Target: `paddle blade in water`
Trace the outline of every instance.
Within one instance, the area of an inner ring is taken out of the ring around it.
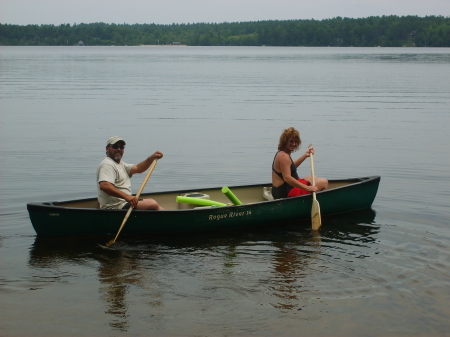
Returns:
[[[110,240],[108,243],[103,246],[103,245],[98,244],[98,246],[99,246],[104,249],[108,249],[113,243],[114,245],[115,240]]]
[[[115,240],[110,240],[106,245],[106,247],[110,247],[111,245],[115,243]]]
[[[320,207],[318,201],[315,199],[313,199],[312,207],[311,211],[312,227],[313,230],[318,230],[321,226],[321,222]]]

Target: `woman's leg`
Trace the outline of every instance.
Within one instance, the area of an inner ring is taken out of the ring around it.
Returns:
[[[319,190],[320,191],[328,189],[328,180],[324,178],[316,177],[315,178],[315,185]],[[312,178],[311,176],[307,176],[309,177],[302,178],[308,181],[312,184]]]

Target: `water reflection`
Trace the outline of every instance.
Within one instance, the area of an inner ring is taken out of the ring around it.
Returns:
[[[301,310],[308,302],[314,286],[311,282],[311,275],[322,272],[317,266],[317,259],[324,254],[330,241],[352,246],[369,244],[375,241],[379,228],[373,225],[375,212],[369,209],[323,219],[323,228],[319,231],[309,231],[309,221],[299,221],[247,230],[238,230],[231,232],[213,232],[184,235],[133,237],[124,236],[109,250],[100,249],[96,244],[107,242],[108,237],[87,237],[65,238],[37,237],[30,250],[29,265],[42,276],[55,282],[61,282],[58,278],[50,278],[68,269],[73,278],[83,278],[93,276],[99,282],[98,294],[105,307],[105,312],[110,318],[108,323],[113,330],[127,332],[133,323],[132,312],[144,312],[156,320],[164,320],[168,294],[177,298],[193,298],[193,301],[223,299],[223,294],[216,289],[225,289],[234,296],[246,291],[260,303],[284,311]],[[199,293],[196,284],[204,284],[206,278],[208,287],[200,286],[202,299],[198,299]],[[193,291],[184,283],[192,282]],[[172,280],[166,273],[177,274]]]
[[[323,221],[326,225],[320,231],[323,237],[324,235],[328,241],[333,240],[344,242],[348,245],[362,245],[374,242],[377,238],[376,234],[379,233],[379,226],[375,224],[376,212],[370,208],[346,214],[326,217]]]
[[[129,322],[128,305],[126,297],[132,285],[139,285],[142,274],[140,270],[138,261],[121,252],[111,257],[100,255],[97,259],[100,263],[98,270],[98,277],[101,283],[107,286],[99,288],[102,294],[101,298],[107,305],[106,313],[112,315],[113,319],[109,323],[111,327],[117,330],[126,331],[129,326]]]
[[[273,245],[278,248],[272,259],[273,269],[271,277],[274,280],[266,280],[272,285],[268,287],[272,292],[280,300],[275,303],[271,303],[274,307],[285,310],[290,310],[294,309],[301,310],[301,306],[304,301],[301,296],[307,291],[308,287],[306,277],[310,269],[308,265],[313,261],[313,257],[309,252],[305,254],[304,249],[299,249],[302,245],[304,247],[308,246],[313,247],[312,253],[320,254],[320,243],[316,236],[315,240],[302,240],[296,242],[301,246],[297,246],[293,243],[277,242]]]

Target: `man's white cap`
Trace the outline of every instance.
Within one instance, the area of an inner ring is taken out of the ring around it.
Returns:
[[[114,137],[109,138],[107,142],[106,146],[115,144],[120,141],[124,143],[126,145],[125,141],[121,138],[117,136],[112,136]]]

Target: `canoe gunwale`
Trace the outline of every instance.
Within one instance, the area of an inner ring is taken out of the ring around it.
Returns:
[[[62,201],[32,202],[27,204],[27,209],[45,208],[58,209],[62,210],[65,209],[101,212],[119,212],[123,213],[127,211],[123,209],[106,209],[94,208],[72,207],[68,207],[61,205],[69,202],[73,203],[94,201],[98,199],[94,197],[94,198],[88,198]],[[340,189],[345,189],[349,187],[370,182],[372,180],[380,179],[380,176],[368,176],[366,177],[330,180],[330,182],[348,182],[349,184],[322,191],[316,193],[317,197],[328,194]],[[312,194],[307,194],[299,196],[287,198],[271,200],[266,200],[238,205],[232,205],[222,206],[219,208],[231,208],[247,206],[265,203],[276,203],[282,201],[293,201],[306,198],[310,198]],[[155,210],[133,210],[133,212],[146,213],[163,212],[200,211],[207,208],[197,208],[193,209],[171,209],[159,211]],[[182,193],[186,193],[192,191],[192,189],[182,190],[166,191],[146,193],[141,194],[141,196],[147,196]],[[262,184],[242,185],[228,187],[231,189],[236,188],[261,187],[268,187],[272,185],[269,183]],[[219,190],[223,187],[212,187],[210,188],[203,188],[210,190]]]

